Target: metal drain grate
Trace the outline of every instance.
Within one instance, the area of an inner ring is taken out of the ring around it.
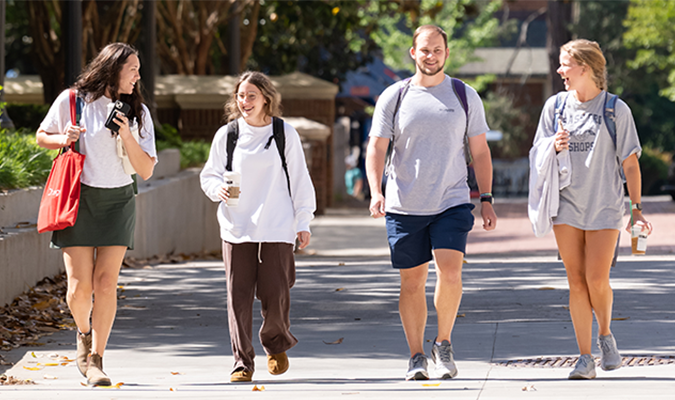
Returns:
[[[579,357],[549,357],[547,358],[521,359],[504,361],[495,364],[500,366],[522,368],[573,368]],[[655,356],[633,355],[624,356],[622,366],[627,367],[664,365],[675,364],[675,356]],[[595,357],[596,363],[599,363],[599,357]]]

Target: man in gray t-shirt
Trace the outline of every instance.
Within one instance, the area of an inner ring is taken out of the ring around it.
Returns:
[[[461,272],[468,232],[472,229],[474,221],[467,182],[467,170],[464,152],[464,138],[466,134],[481,197],[481,213],[484,230],[494,230],[497,218],[492,207],[492,162],[485,134],[488,129],[480,96],[473,88],[465,86],[468,115],[454,90],[452,80],[443,71],[449,52],[446,33],[437,26],[425,25],[415,31],[410,55],[415,62],[416,72],[409,82],[399,82],[386,89],[379,98],[375,109],[366,158],[366,169],[371,192],[370,212],[375,219],[385,215],[393,268],[399,268],[401,279],[399,311],[411,354],[406,379],[428,379],[427,362],[423,347],[427,312],[425,289],[429,261],[435,258],[437,276],[435,305],[438,316],[438,333],[431,350],[436,378],[447,379],[456,376],[457,370],[453,358],[451,335],[462,294]],[[390,140],[393,144],[386,188],[386,202],[381,188],[386,155]]]

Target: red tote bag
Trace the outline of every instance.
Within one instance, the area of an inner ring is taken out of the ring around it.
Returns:
[[[53,165],[44,190],[40,205],[37,227],[39,233],[60,230],[73,226],[76,222],[80,198],[80,178],[84,164],[85,156],[75,150],[74,142],[68,148],[64,148],[54,160]],[[71,121],[73,125],[77,125],[79,121],[75,91],[70,90],[70,101]]]

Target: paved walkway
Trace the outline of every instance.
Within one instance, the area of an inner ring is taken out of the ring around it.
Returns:
[[[671,398],[675,384],[675,311],[672,300],[675,293],[675,258],[672,247],[675,240],[659,244],[661,239],[650,238],[650,255],[642,257],[623,255],[612,273],[615,301],[613,329],[626,363],[638,364],[641,359],[665,365],[625,367],[613,372],[598,371],[598,378],[592,381],[567,381],[570,368],[541,367],[545,360],[562,363],[576,356],[576,346],[567,306],[567,287],[563,265],[555,259],[555,243],[525,246],[521,243],[529,232],[519,225],[523,223],[522,202],[502,202],[497,211],[501,217],[495,238],[473,231],[464,274],[464,295],[453,338],[460,375],[449,381],[406,382],[402,379],[409,355],[397,311],[398,275],[389,265],[382,221],[370,219],[364,210],[334,210],[314,222],[311,255],[298,256],[297,283],[292,292],[292,328],[300,343],[289,352],[291,368],[285,375],[273,376],[266,371],[263,349],[256,343],[258,367],[252,384],[229,384],[232,361],[226,322],[224,272],[219,262],[205,261],[150,266],[122,271],[119,311],[105,358],[105,369],[120,389],[86,388],[74,364],[51,366],[63,357],[74,358],[74,332],[59,332],[41,339],[42,346],[24,347],[3,355],[16,363],[5,374],[38,382],[29,386],[0,386],[0,400],[54,398],[85,399],[201,399],[244,398],[307,399],[367,398],[374,399],[448,398],[469,399]],[[653,201],[659,218],[652,218],[657,234],[668,237],[667,227],[675,227],[671,203]],[[432,289],[435,278],[431,272],[428,286],[429,326],[435,321]],[[260,328],[259,305],[255,305],[254,330]],[[429,342],[436,334],[430,327],[425,334]]]

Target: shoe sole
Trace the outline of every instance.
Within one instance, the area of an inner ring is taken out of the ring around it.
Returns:
[[[419,371],[414,374],[415,375],[410,376],[408,375],[406,376],[406,380],[429,380],[429,378],[428,373],[422,372],[423,371]]]
[[[457,376],[458,372],[456,371],[453,373],[449,372],[442,375],[437,379],[445,380],[450,379],[451,379]]]
[[[571,375],[567,378],[570,380],[587,380],[594,379],[596,378],[596,374],[594,372],[591,376],[575,375]]]
[[[612,371],[621,368],[622,364],[618,364],[620,365],[605,366],[601,366],[601,369],[605,371]]]
[[[109,380],[100,380],[96,382],[89,382],[88,380],[87,385],[90,386],[112,386],[112,382]]]

